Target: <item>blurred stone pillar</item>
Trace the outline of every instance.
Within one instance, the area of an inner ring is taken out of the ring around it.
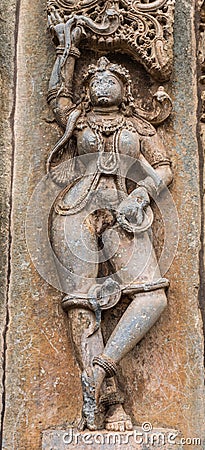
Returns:
[[[201,257],[201,263],[200,267],[201,275],[201,284],[200,303],[203,317],[204,321],[204,330],[205,328],[205,267],[204,263],[205,247],[205,242],[204,238],[205,234],[205,222],[204,218],[205,210],[205,167],[204,163],[205,153],[205,5],[204,0],[199,0],[196,15],[197,13],[197,28],[196,26],[197,34],[197,41],[198,71],[198,75],[199,99],[198,116],[199,120],[198,125],[198,140],[199,144],[200,166],[201,191],[202,211],[202,225],[201,236],[202,246],[200,255]]]

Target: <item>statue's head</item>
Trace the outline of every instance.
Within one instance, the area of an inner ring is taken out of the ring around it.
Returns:
[[[89,95],[89,99],[92,106],[119,106],[125,103],[131,102],[133,99],[131,95],[131,82],[130,75],[127,69],[126,69],[120,65],[110,63],[109,59],[102,57],[98,60],[96,65],[92,65],[88,67],[88,71],[84,77],[85,85]]]

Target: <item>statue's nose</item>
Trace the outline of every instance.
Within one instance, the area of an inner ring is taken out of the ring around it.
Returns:
[[[102,88],[98,89],[96,92],[97,96],[101,96],[102,95],[107,96],[108,94],[107,90],[106,90]]]

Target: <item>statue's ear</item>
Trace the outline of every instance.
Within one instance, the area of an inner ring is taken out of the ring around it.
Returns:
[[[90,93],[89,86],[88,84],[85,88],[85,97],[83,102],[85,111],[86,111],[90,110],[91,104]]]

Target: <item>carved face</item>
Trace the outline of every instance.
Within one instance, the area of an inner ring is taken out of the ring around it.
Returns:
[[[91,80],[89,86],[90,96],[91,102],[93,106],[118,106],[122,103],[123,93],[123,86],[120,80],[113,75],[108,71],[105,70],[96,74]]]

